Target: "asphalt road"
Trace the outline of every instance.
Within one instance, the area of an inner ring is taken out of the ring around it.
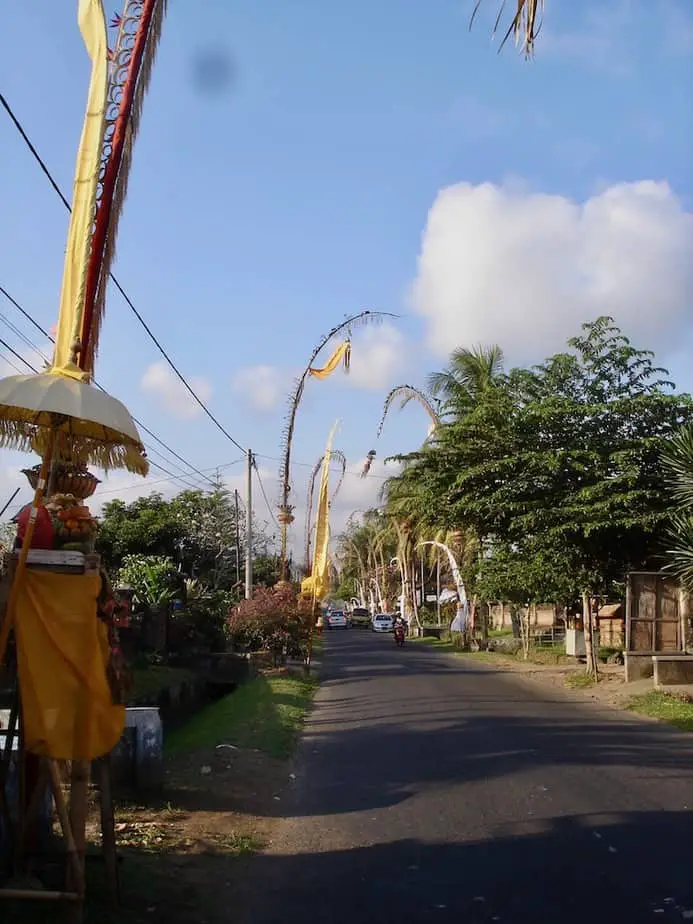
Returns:
[[[287,815],[267,851],[251,861],[252,898],[247,924],[370,924],[374,922],[502,922],[506,924],[582,924],[693,921],[693,736],[592,703],[567,692],[414,644],[397,651],[391,637],[353,630],[328,635],[323,681],[303,739],[292,788],[283,798]]]

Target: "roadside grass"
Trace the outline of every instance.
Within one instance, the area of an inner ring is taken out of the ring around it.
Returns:
[[[597,678],[583,670],[578,670],[565,677],[565,686],[574,689],[583,689],[592,687],[597,682]]]
[[[653,690],[644,694],[633,697],[625,703],[625,708],[636,713],[658,719],[684,731],[693,731],[693,702],[686,698],[659,690]]]
[[[423,644],[441,651],[454,654],[460,656],[490,663],[496,663],[500,660],[516,660],[515,656],[499,652],[478,651],[474,652],[461,650],[458,646],[448,639],[438,639],[434,637],[411,638],[407,641],[414,643]]]
[[[222,743],[230,743],[240,748],[256,749],[276,758],[285,758],[291,755],[317,685],[317,678],[304,679],[286,674],[269,674],[259,676],[238,688],[235,692],[206,707],[166,740],[165,749],[167,756],[176,756],[193,751],[213,748]]]
[[[438,650],[458,653],[459,649],[455,646],[453,642],[448,639],[440,639],[433,636],[424,636],[424,637],[407,638],[407,643],[412,643],[424,645],[438,649]]]

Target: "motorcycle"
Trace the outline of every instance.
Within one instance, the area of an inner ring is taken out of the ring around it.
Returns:
[[[397,625],[394,630],[394,636],[397,647],[403,647],[405,643],[405,631],[403,625]]]

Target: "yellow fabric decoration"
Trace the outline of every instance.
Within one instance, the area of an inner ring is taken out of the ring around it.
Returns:
[[[330,433],[322,464],[321,477],[316,518],[314,552],[311,575],[309,579],[312,583],[310,589],[315,600],[322,600],[329,590],[329,558],[328,551],[330,535],[329,524],[329,473],[332,451],[332,443],[338,422],[336,422]]]
[[[86,113],[77,158],[73,189],[72,210],[68,234],[60,302],[60,310],[51,372],[82,380],[89,378],[71,359],[72,345],[81,332],[87,269],[90,253],[105,126],[108,88],[108,48],[106,18],[101,0],[79,0],[78,15],[79,26],[92,66]]]
[[[351,352],[351,345],[349,339],[340,345],[333,353],[323,367],[319,368],[309,368],[310,375],[319,379],[324,379],[334,372],[342,361],[345,369],[348,372],[350,364]]]
[[[20,689],[26,748],[31,753],[63,760],[92,760],[109,753],[121,738],[125,722],[125,707],[113,705],[106,672],[109,655],[107,629],[97,617],[97,598],[101,588],[101,578],[97,575],[74,575],[26,570],[16,609],[16,630]]]

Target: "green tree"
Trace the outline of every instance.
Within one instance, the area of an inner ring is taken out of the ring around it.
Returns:
[[[146,497],[141,497],[128,504],[117,498],[105,504],[100,521],[97,547],[108,568],[115,570],[121,567],[126,555],[149,555],[166,556],[172,560],[178,561],[179,545],[184,535],[184,526],[172,512],[170,503],[159,493],[153,493]]]
[[[671,507],[661,456],[662,447],[691,417],[691,398],[676,394],[649,351],[635,349],[608,317],[585,325],[581,334],[569,341],[570,352],[555,355],[533,369],[513,369],[480,392],[471,411],[451,419],[439,430],[436,443],[405,458],[405,469],[387,487],[389,496],[410,497],[410,509],[431,528],[471,527],[490,550],[512,550],[519,593],[525,593],[527,568],[533,558],[562,555],[573,587],[587,600],[594,594],[608,594],[628,570],[657,566]]]

